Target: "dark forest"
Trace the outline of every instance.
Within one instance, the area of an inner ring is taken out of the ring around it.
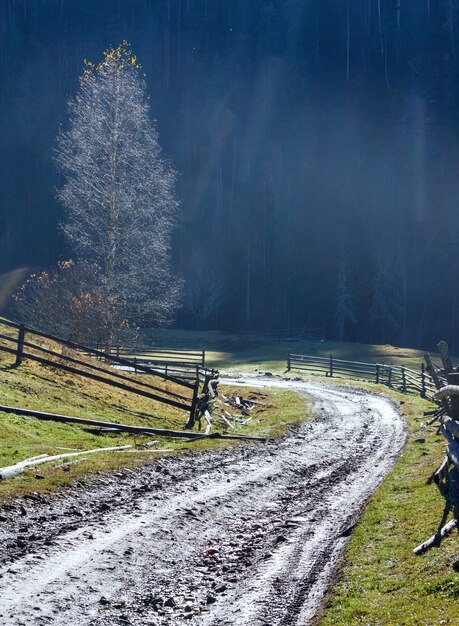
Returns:
[[[66,121],[66,103],[78,87],[84,59],[98,60],[105,48],[127,38],[143,67],[162,148],[177,172],[180,219],[174,234],[174,262],[185,281],[183,305],[176,318],[178,326],[228,329],[321,328],[327,338],[429,347],[442,337],[457,351],[458,298],[451,284],[459,248],[459,8],[457,0],[113,0],[0,0],[0,271],[6,275],[19,268],[42,269],[73,255],[59,229],[63,211],[54,191],[59,182],[52,156],[57,134]],[[195,297],[212,300],[202,314],[193,314],[186,302]]]

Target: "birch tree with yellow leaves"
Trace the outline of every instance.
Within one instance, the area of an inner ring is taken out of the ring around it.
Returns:
[[[179,205],[174,192],[176,174],[160,149],[156,128],[151,118],[144,74],[126,41],[106,51],[101,62],[97,65],[86,61],[78,92],[68,103],[69,119],[68,128],[61,131],[58,136],[55,159],[64,181],[57,195],[67,211],[62,227],[67,238],[79,259],[92,265],[96,277],[95,292],[102,295],[109,327],[114,330],[127,319],[152,325],[163,325],[170,322],[178,305],[182,282],[173,272],[171,265],[171,237]]]

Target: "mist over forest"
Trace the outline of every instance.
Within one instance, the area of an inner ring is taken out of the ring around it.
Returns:
[[[172,238],[175,269],[184,277],[184,305],[175,318],[177,326],[230,330],[257,329],[320,328],[326,337],[429,348],[443,337],[457,351],[458,297],[452,285],[459,248],[459,3],[455,0],[95,0],[0,0],[0,271],[5,274],[19,268],[42,269],[74,255],[58,227],[64,213],[54,191],[60,183],[53,159],[56,137],[67,122],[67,101],[77,90],[85,58],[98,62],[105,48],[126,39],[142,65],[162,148],[178,174],[179,222]],[[193,299],[212,301],[199,316],[185,304]]]

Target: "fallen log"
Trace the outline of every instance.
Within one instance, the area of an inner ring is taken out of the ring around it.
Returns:
[[[55,466],[54,465],[52,469],[58,469],[67,468],[66,472],[67,471],[69,471],[69,467],[80,463],[85,459],[76,459],[76,460],[68,462],[65,462]]]
[[[56,414],[46,413],[29,409],[25,409],[0,405],[0,412],[2,412],[30,417],[34,417],[38,419],[57,422],[82,424],[88,426],[95,426],[105,428],[115,428],[120,431],[141,434],[151,434],[173,438],[185,438],[189,439],[207,437],[238,440],[248,440],[265,442],[267,438],[244,435],[223,435],[219,433],[215,433],[207,435],[203,435],[199,433],[190,431],[178,431],[167,429],[160,429],[149,427],[134,426],[122,424]]]
[[[205,410],[204,415],[206,422],[205,436],[206,434],[207,436],[210,432],[211,426],[212,425],[211,418],[210,414],[208,410]]]
[[[42,455],[39,457],[33,457],[20,462],[14,465],[0,468],[0,480],[4,480],[10,478],[19,474],[29,467],[36,466],[45,463],[87,454],[90,454],[98,452],[119,451],[130,449],[134,446],[115,446],[117,447],[102,448],[98,448],[90,450],[54,455],[50,456],[46,455]]]
[[[248,399],[250,400],[245,401],[253,405],[266,406],[267,406],[267,403],[253,400],[252,399]]]
[[[413,549],[414,554],[419,555],[431,548],[438,545],[444,537],[451,533],[458,524],[458,519],[454,519],[447,524],[439,531],[432,536],[426,541]]]
[[[459,385],[446,385],[437,391],[434,396],[437,399],[444,399],[449,397],[450,396],[459,396]]]
[[[218,395],[218,390],[219,380],[217,379],[210,379],[208,385],[208,390],[211,397],[214,398]],[[215,385],[215,390],[213,386],[213,385]]]
[[[219,418],[222,421],[231,429],[234,430],[234,426],[224,415],[220,415]]]
[[[436,413],[434,417],[426,423],[425,427],[431,426],[433,424],[437,421],[440,420],[443,415],[446,415],[446,411],[443,410],[437,413]]]

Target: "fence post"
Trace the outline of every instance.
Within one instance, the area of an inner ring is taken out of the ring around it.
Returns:
[[[406,378],[405,367],[403,366],[401,367],[402,381],[402,391],[405,392],[406,392]]]
[[[332,377],[333,377],[333,356],[334,355],[330,354],[329,361],[329,376]]]
[[[376,384],[379,384],[380,376],[380,365],[378,364],[376,364],[376,381],[375,379]]]
[[[291,371],[291,352],[289,349],[287,352],[287,371]]]
[[[212,379],[212,375],[205,373],[204,376],[204,382],[202,392],[204,394],[208,394],[210,383],[210,382]]]
[[[202,349],[201,362],[202,367],[205,367],[205,349]]]
[[[425,365],[423,362],[421,365],[421,386],[422,388],[421,393],[421,397],[424,398],[426,397],[426,382]]]
[[[117,344],[116,353],[117,358],[119,358],[120,352],[120,346],[118,345]]]
[[[185,427],[185,428],[190,429],[194,427],[195,421],[195,415],[197,406],[199,390],[199,382],[200,384],[199,375],[199,366],[196,366],[196,379],[193,391],[193,395],[189,418]]]
[[[136,375],[137,373],[137,357],[134,357],[134,371]]]
[[[25,327],[22,323],[19,327],[18,337],[17,344],[17,351],[16,356],[15,367],[17,367],[22,364],[23,356],[24,345],[25,331]]]
[[[387,383],[389,387],[391,387],[392,379],[392,367],[389,367],[388,370],[388,381]]]

